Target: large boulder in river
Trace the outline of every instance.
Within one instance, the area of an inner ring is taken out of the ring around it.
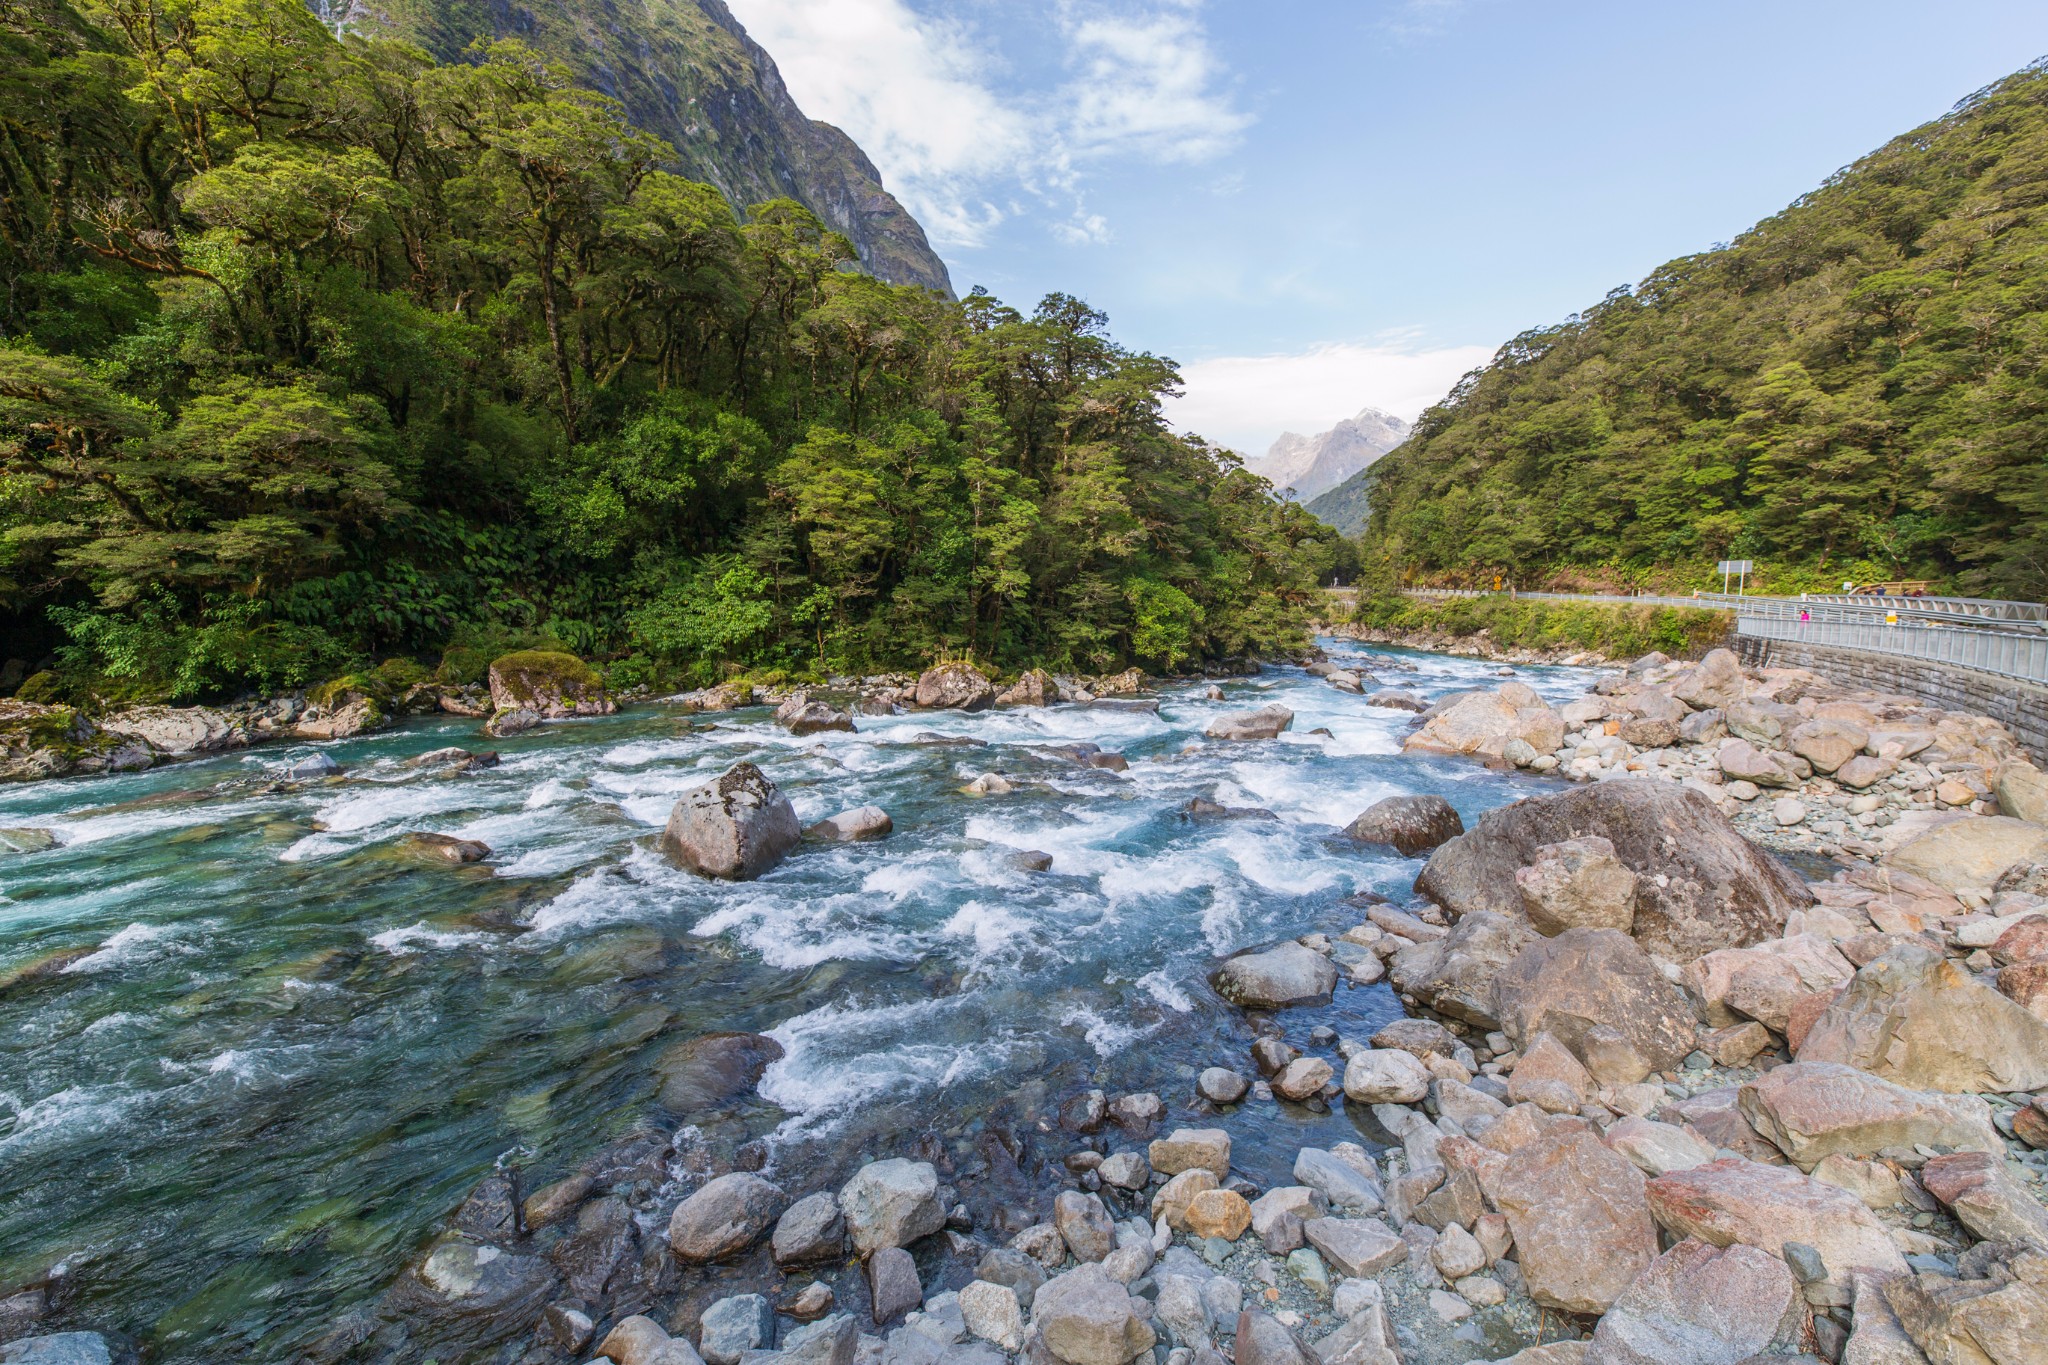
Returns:
[[[800,690],[790,694],[778,707],[773,716],[774,722],[799,737],[831,731],[854,732],[856,728],[850,712],[812,698],[807,692]]]
[[[1742,836],[1706,795],[1675,784],[1652,779],[1624,779],[1597,783],[1553,796],[1525,800],[1484,814],[1475,828],[1437,848],[1416,882],[1416,890],[1458,917],[1481,910],[1524,918],[1516,871],[1535,862],[1543,847],[1590,835],[1607,839],[1621,863],[1638,876],[1633,935],[1654,956],[1682,963],[1718,948],[1747,945],[1780,935],[1789,912],[1813,903],[1804,881]]]
[[[857,1172],[840,1191],[839,1202],[847,1230],[862,1255],[887,1247],[902,1247],[942,1229],[946,1212],[938,1197],[939,1180],[932,1164],[897,1158],[871,1163]]]
[[[1911,941],[1898,946],[1863,966],[1808,1031],[1798,1050],[1798,1060],[1839,1062],[1912,1088],[1952,1093],[2015,1092],[2048,1088],[2048,1023],[1971,976],[1958,963]]]
[[[2048,829],[2006,816],[1982,818],[1959,818],[1937,826],[1908,840],[1885,857],[1885,865],[1920,876],[1949,891],[1965,888],[1991,888],[2010,867],[2048,864]]]
[[[673,808],[660,842],[665,854],[688,869],[705,876],[728,880],[749,880],[769,870],[801,841],[802,830],[792,807],[776,786],[752,763],[741,762],[711,782],[685,791]]]
[[[670,1245],[678,1259],[689,1265],[716,1262],[745,1250],[772,1228],[789,1203],[779,1186],[751,1173],[735,1172],[712,1179],[682,1202],[672,1214],[669,1230]]]
[[[1232,713],[1212,720],[1205,730],[1205,736],[1212,739],[1235,740],[1271,740],[1289,728],[1294,718],[1293,711],[1275,703],[1251,712]]]
[[[613,714],[618,707],[605,691],[600,674],[574,655],[556,651],[528,650],[502,656],[490,665],[488,676],[492,701],[496,711],[531,710],[546,718]]]
[[[768,1066],[784,1056],[784,1048],[770,1036],[743,1032],[719,1032],[688,1039],[668,1047],[654,1062],[654,1070],[661,1079],[659,1103],[675,1114],[694,1115],[713,1111],[754,1090]]]
[[[1588,1060],[1586,1035],[1595,1028],[1615,1029],[1650,1071],[1675,1069],[1695,1047],[1694,1015],[1688,1001],[1629,936],[1613,930],[1573,929],[1552,938],[1536,938],[1499,972],[1494,981],[1494,1004],[1500,1028],[1521,1047],[1543,1032],[1552,1034],[1584,1062]],[[1609,1049],[1622,1045],[1609,1035],[1602,1035]]]
[[[1218,993],[1243,1008],[1274,1008],[1325,1002],[1332,996],[1337,980],[1337,970],[1329,958],[1291,941],[1266,951],[1240,954],[1225,961],[1214,974],[1211,981]]]
[[[1430,851],[1463,832],[1465,828],[1457,812],[1446,799],[1433,793],[1387,797],[1362,812],[1345,830],[1346,836],[1364,843],[1390,846],[1406,858]]]
[[[1389,977],[1396,988],[1439,1013],[1491,1031],[1500,1027],[1494,1001],[1494,983],[1500,971],[1537,937],[1525,921],[1482,911],[1465,916],[1444,938],[1415,943],[1398,951],[1389,963]]]
[[[922,673],[915,684],[914,701],[920,707],[931,709],[954,709],[973,712],[987,709],[995,700],[995,688],[985,676],[968,664],[951,663],[938,665]]]
[[[1470,693],[1431,718],[1405,741],[1403,750],[1501,758],[1512,741],[1527,742],[1539,756],[1554,753],[1564,742],[1564,724],[1561,715],[1525,684],[1509,682],[1495,692]]]

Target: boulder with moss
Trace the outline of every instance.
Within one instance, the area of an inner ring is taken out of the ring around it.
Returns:
[[[383,679],[375,674],[355,673],[331,681],[308,692],[306,706],[293,727],[293,734],[299,739],[318,740],[340,739],[382,728],[390,723],[393,711],[393,697]]]
[[[496,712],[529,710],[547,719],[614,714],[618,707],[604,687],[603,679],[594,668],[570,653],[545,650],[525,650],[501,656],[489,666],[488,680],[492,703]]]
[[[146,741],[104,731],[74,707],[0,698],[0,781],[28,781],[79,773],[131,771],[149,768],[155,761],[155,754]]]

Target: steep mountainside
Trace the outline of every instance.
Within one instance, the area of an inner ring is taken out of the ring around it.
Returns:
[[[1304,510],[1347,537],[1356,537],[1364,531],[1370,514],[1368,491],[1369,470],[1361,470],[1334,487],[1307,501]]]
[[[1721,556],[1757,559],[1780,588],[1847,579],[1931,578],[1985,594],[2048,596],[2048,140],[2048,68],[2039,63],[1966,100],[1947,116],[1892,141],[1726,247],[1673,262],[1560,325],[1523,334],[1419,421],[1413,439],[1369,475],[1372,541],[1398,565],[1421,572],[1509,571],[1526,584],[1551,571],[1605,566],[1703,582]]]
[[[1304,503],[1360,472],[1408,438],[1409,424],[1369,406],[1330,430],[1308,438],[1290,431],[1277,438],[1262,459],[1247,462],[1248,470],[1267,479],[1284,494]]]
[[[715,185],[737,209],[784,195],[802,203],[854,242],[867,269],[891,283],[923,285],[951,294],[950,276],[915,219],[882,185],[878,171],[855,143],[835,126],[806,118],[789,94],[771,57],[749,38],[722,0],[565,0],[520,5],[512,0],[309,0],[336,29],[408,38],[447,62],[478,37],[516,37],[570,68],[579,81],[624,103],[635,125],[668,141],[679,153],[678,173]]]

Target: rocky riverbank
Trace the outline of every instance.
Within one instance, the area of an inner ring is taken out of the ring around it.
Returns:
[[[1810,882],[1761,852],[1736,823],[1750,802],[1644,755],[1703,744],[1611,747],[1608,713],[1573,721],[1517,683],[1424,708],[1410,747],[1579,777],[1586,784],[1490,812],[1468,829],[1441,798],[1397,797],[1362,812],[1345,833],[1358,847],[1427,856],[1410,901],[1353,905],[1343,927],[1219,960],[1211,985],[1243,1013],[1243,1051],[1218,1057],[1181,1093],[1059,1093],[1009,1132],[919,1136],[840,1171],[775,1169],[757,1143],[730,1149],[690,1125],[644,1124],[557,1182],[529,1192],[511,1168],[488,1179],[381,1302],[340,1322],[308,1360],[575,1362],[596,1355],[623,1365],[1305,1365],[1818,1360],[2035,1362],[2048,1325],[2048,912],[2035,824],[1954,802],[1868,862]],[[672,858],[713,876],[752,878],[795,849],[802,831],[774,785],[744,764],[678,800],[661,842]],[[701,1038],[671,1058],[663,1107],[685,1113],[751,1091],[781,1047],[761,1034]],[[1301,1147],[1287,1183],[1253,1182],[1237,1167],[1222,1119],[1280,1125],[1316,1107],[1348,1112],[1361,1141]],[[1294,1022],[1337,993],[1386,989],[1397,990],[1411,1017],[1359,1037]],[[1905,762],[2019,761],[1992,733],[1955,717],[1916,717],[1931,739]],[[1601,683],[1600,705],[1687,695],[1726,670],[1715,659],[1662,676],[1660,660]],[[1209,743],[1255,747],[1287,733],[1293,715],[1271,706],[1212,722]],[[1718,701],[1723,723],[1765,687],[1808,725],[1831,700],[1756,674]],[[939,704],[991,705],[993,688],[958,675],[911,682]],[[790,697],[784,726],[838,719],[837,702]],[[1331,667],[1325,683],[1374,705],[1359,671]]]
[[[1602,652],[1572,647],[1544,649],[1518,645],[1504,645],[1494,640],[1487,631],[1465,634],[1433,629],[1398,630],[1341,623],[1324,627],[1332,635],[1370,645],[1408,649],[1497,662],[1512,665],[1598,666],[1612,661]]]

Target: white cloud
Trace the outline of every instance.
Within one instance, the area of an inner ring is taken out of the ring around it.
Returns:
[[[804,112],[843,128],[870,155],[893,190],[941,246],[975,246],[1005,218],[1043,203],[1053,209],[1048,231],[1073,244],[1107,241],[1111,225],[1081,204],[1081,185],[1092,166],[1121,157],[1188,162],[1207,160],[1232,147],[1251,119],[1237,110],[1198,14],[1201,0],[1032,0],[1062,45],[1068,78],[1057,87],[1032,91],[999,89],[1000,55],[986,35],[963,21],[921,12],[905,0],[728,0],[736,17],[771,55]]]
[[[1494,349],[1484,345],[1415,349],[1386,344],[1332,343],[1294,354],[1224,357],[1181,365],[1185,395],[1168,403],[1167,415],[1176,426],[1252,456],[1261,456],[1282,431],[1316,434],[1370,406],[1410,421],[1445,395],[1463,374],[1489,361]]]
[[[1403,38],[1424,38],[1437,36],[1446,31],[1468,6],[1469,0],[1402,0],[1384,22],[1384,27],[1395,36]]]
[[[1070,3],[1063,5],[1063,26],[1078,75],[1069,88],[1068,137],[1080,151],[1134,151],[1166,161],[1198,162],[1229,150],[1250,122],[1217,87],[1224,73],[1191,4],[1136,12]]]

